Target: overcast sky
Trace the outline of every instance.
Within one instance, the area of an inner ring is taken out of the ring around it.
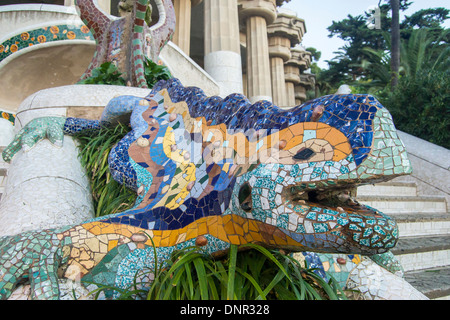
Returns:
[[[318,0],[314,1],[306,0],[292,0],[288,3],[283,5],[284,8],[294,11],[298,17],[305,20],[307,31],[303,38],[302,46],[307,47],[314,47],[323,53],[319,63],[320,68],[327,68],[327,64],[324,60],[330,60],[335,56],[334,52],[344,45],[344,41],[336,37],[331,38],[327,37],[329,33],[327,29],[332,23],[332,21],[339,21],[345,19],[349,13],[353,16],[361,15],[371,6],[378,5],[379,0]],[[450,0],[413,0],[413,3],[407,11],[401,15],[409,15],[421,9],[440,7],[450,8]],[[450,19],[445,22],[446,28],[450,28]]]

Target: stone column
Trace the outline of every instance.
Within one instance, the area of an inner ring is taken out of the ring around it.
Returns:
[[[221,95],[224,96],[234,93],[243,93],[242,76],[242,67],[240,51],[240,43],[239,26],[237,0],[204,0],[205,34],[205,54],[204,63],[205,69],[221,86]]]
[[[312,75],[308,74],[304,74],[304,71],[310,68],[311,62],[311,53],[307,51],[302,48],[297,48],[299,49],[294,49],[296,55],[298,59],[300,74],[300,82],[295,85],[295,93],[296,105],[297,105],[306,101],[306,91],[314,87],[315,80],[314,77],[311,78]]]
[[[297,57],[293,56],[290,60],[287,61],[284,67],[286,84],[286,93],[287,103],[285,107],[290,108],[295,106],[295,85],[298,85],[300,82],[300,72],[298,60],[294,59]]]
[[[173,42],[184,52],[188,55],[190,54],[190,46],[191,24],[191,8],[201,3],[203,0],[172,0],[174,6],[176,17],[176,28],[173,37]]]
[[[111,0],[97,0],[98,2],[98,4],[102,10],[108,14],[111,14]]]
[[[287,105],[286,96],[286,91],[284,71],[284,63],[290,59],[290,42],[288,39],[279,37],[269,37],[269,45],[270,65],[271,69],[272,91],[273,103],[279,107],[283,107]]]
[[[286,87],[288,103],[287,107],[291,108],[296,105],[295,98],[295,86],[300,84],[300,74],[307,68],[311,65],[305,57],[307,57],[307,52],[302,48],[297,49],[291,49],[291,59],[285,63],[285,69]]]
[[[270,63],[271,67],[272,90],[273,100],[274,104],[280,107],[287,107],[287,103],[286,88],[284,70],[284,63],[288,61],[291,57],[291,53],[290,48],[300,43],[305,32],[304,21],[296,17],[295,13],[281,11],[278,14],[277,18],[274,23],[268,26],[269,46]]]
[[[260,100],[265,100],[272,101],[272,90],[270,66],[269,55],[269,49],[267,33],[267,26],[274,22],[276,18],[276,0],[239,0],[239,12],[241,20],[245,22],[246,32],[247,60],[247,87],[249,100],[253,103]]]
[[[305,102],[307,97],[306,94],[307,89],[306,88],[305,86],[298,84],[300,85],[295,85],[294,91],[295,93],[295,105],[299,105]]]
[[[64,5],[67,6],[75,6],[75,0],[64,0]]]

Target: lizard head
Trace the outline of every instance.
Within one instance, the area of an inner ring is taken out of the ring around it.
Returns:
[[[360,253],[369,255],[384,252],[394,247],[398,239],[398,229],[395,220],[375,209],[361,204],[355,199],[358,186],[389,180],[397,176],[411,173],[412,169],[403,145],[398,137],[389,112],[371,96],[339,95],[320,98],[302,107],[308,115],[305,122],[295,123],[273,134],[264,140],[257,140],[273,146],[267,152],[263,151],[256,166],[238,177],[233,192],[233,199],[228,212],[238,213],[249,219],[257,219],[275,227],[289,237],[304,245],[311,251]],[[315,113],[325,115],[326,119],[310,122],[311,118],[315,117]],[[296,250],[288,245],[287,249]],[[333,118],[337,117],[333,124]]]
[[[206,97],[199,88],[185,88],[175,79],[158,83],[147,98],[139,102],[131,117],[132,131],[111,154],[112,162],[125,157],[128,168],[112,165],[112,173],[121,173],[115,180],[124,180],[123,171],[129,176],[135,174],[129,185],[138,191],[139,199],[134,209],[126,213],[126,220],[117,217],[109,221],[138,225],[144,229],[171,230],[195,229],[213,235],[202,226],[214,226],[214,236],[226,242],[236,244],[255,242],[266,246],[298,251],[336,252],[371,254],[382,253],[394,247],[398,238],[398,229],[394,220],[375,209],[359,204],[354,198],[357,186],[389,180],[397,176],[411,173],[411,166],[404,147],[397,135],[390,114],[375,98],[365,95],[335,95],[322,97],[290,110],[282,110],[266,101],[251,105],[244,96],[237,94],[224,98]]]

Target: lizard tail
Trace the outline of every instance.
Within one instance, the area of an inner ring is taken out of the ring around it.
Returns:
[[[168,0],[155,0],[159,14],[159,20],[154,26],[150,27],[146,25],[145,18],[146,11],[149,0],[137,0],[135,6],[135,17],[133,35],[133,47],[132,49],[134,73],[136,85],[143,88],[148,88],[147,82],[145,78],[144,69],[144,58],[146,53],[153,62],[157,62],[160,52],[167,42],[170,41],[175,29],[175,12],[173,6],[172,1]],[[147,48],[149,49],[147,53]]]
[[[148,87],[144,72],[144,53],[145,49],[144,40],[144,31],[146,28],[145,16],[149,0],[137,0],[134,7],[135,13],[132,47],[133,71],[134,81],[136,82],[132,84],[142,88],[148,88]]]

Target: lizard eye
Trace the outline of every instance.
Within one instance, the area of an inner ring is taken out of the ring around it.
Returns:
[[[252,190],[251,186],[247,183],[246,183],[241,186],[241,187],[239,191],[238,200],[239,198],[239,203],[242,209],[246,212],[248,212],[252,210],[252,205],[251,190]]]
[[[293,159],[296,160],[307,160],[311,158],[315,153],[312,149],[308,148],[304,148],[300,150],[299,150],[295,156],[293,156]]]

